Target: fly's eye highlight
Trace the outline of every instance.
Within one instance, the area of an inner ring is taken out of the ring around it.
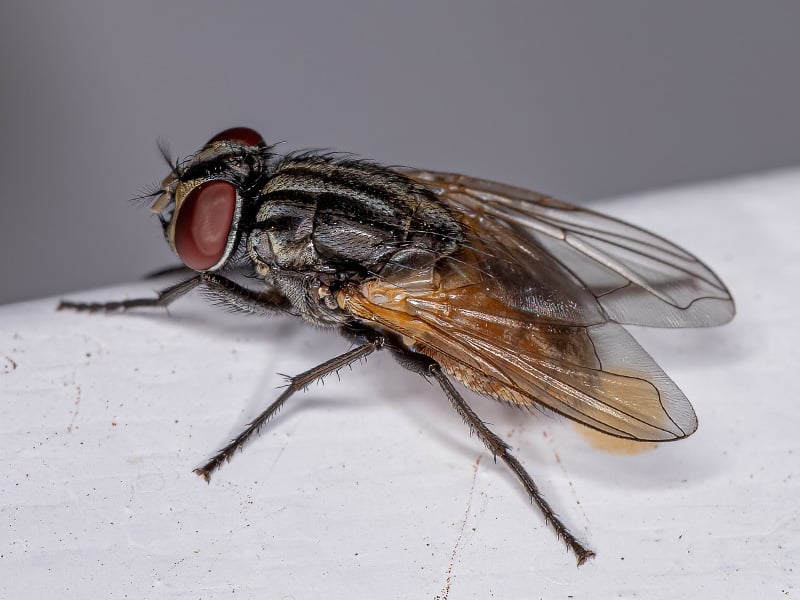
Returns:
[[[192,190],[185,199],[176,218],[174,238],[174,247],[179,257],[189,268],[200,271],[211,269],[221,260],[225,253],[236,207],[237,195],[235,186],[228,181],[207,181]]]
[[[208,141],[206,145],[222,141],[238,142],[250,146],[261,146],[265,145],[263,138],[259,133],[252,129],[244,127],[237,127],[225,130],[217,134]]]

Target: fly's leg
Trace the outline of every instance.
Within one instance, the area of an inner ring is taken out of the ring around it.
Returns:
[[[142,277],[146,280],[155,279],[168,276],[185,276],[194,273],[194,271],[182,264],[178,264],[172,266],[159,269],[148,273]]]
[[[244,431],[218,452],[203,466],[193,471],[209,482],[210,475],[232,456],[252,435],[257,433],[280,409],[283,405],[295,392],[305,389],[312,383],[322,378],[366,357],[383,346],[383,340],[380,336],[374,339],[289,379],[289,385],[279,397],[264,411],[248,424]]]
[[[289,309],[289,301],[275,290],[269,290],[258,292],[247,288],[223,276],[212,273],[202,273],[160,291],[155,298],[141,298],[101,303],[88,303],[60,301],[57,310],[74,310],[80,312],[113,312],[145,307],[160,307],[164,308],[196,287],[204,287],[209,296],[214,300],[238,311],[259,314],[266,314]]]
[[[171,277],[180,278],[195,274],[197,272],[183,264],[174,264],[174,265],[156,270],[145,274],[142,279],[146,280],[157,279],[164,277]],[[245,265],[237,264],[226,266],[225,272],[229,273],[232,271],[243,273],[249,272]]]
[[[89,302],[75,302],[63,300],[59,303],[57,310],[74,310],[80,312],[109,312],[122,311],[142,307],[165,307],[201,284],[201,274],[169,287],[159,292],[155,298],[139,298],[120,301],[112,301],[103,303]]]
[[[561,521],[539,491],[534,481],[519,461],[511,454],[509,446],[505,442],[489,429],[462,397],[442,371],[441,367],[437,363],[433,363],[428,366],[428,372],[442,388],[455,410],[495,457],[500,457],[517,477],[529,495],[532,502],[536,504],[545,518],[545,522],[551,525],[557,534],[575,555],[579,566],[589,559],[595,556],[594,552],[584,546],[568,529]]]
[[[274,289],[268,288],[261,291],[255,291],[241,285],[232,280],[213,273],[202,273],[200,285],[204,287],[203,293],[211,300],[237,312],[242,312],[259,316],[264,316],[287,311],[291,308],[290,301]]]

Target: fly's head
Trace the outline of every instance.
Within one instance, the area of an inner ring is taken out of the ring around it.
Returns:
[[[233,128],[220,133],[209,140],[201,150],[184,161],[173,166],[172,171],[162,182],[160,188],[161,193],[150,210],[158,214],[164,229],[165,237],[175,253],[187,267],[197,271],[216,271],[226,264],[238,243],[243,211],[254,202],[267,175],[271,156],[270,149],[258,133],[248,128]]]

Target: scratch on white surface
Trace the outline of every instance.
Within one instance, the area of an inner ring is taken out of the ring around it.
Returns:
[[[452,550],[449,564],[445,574],[445,583],[441,592],[434,597],[434,600],[447,600],[452,582],[454,565],[464,534],[471,510],[476,483],[478,469],[484,453],[480,453],[477,457],[473,465],[473,475],[464,516],[462,520],[458,535]]]
[[[588,523],[588,516],[584,509],[578,496],[569,474],[562,460],[553,443],[552,438],[548,435],[547,431],[543,431],[543,437],[547,440],[556,461],[562,471],[569,486],[571,493],[583,516],[584,523]]]
[[[269,479],[269,477],[272,473],[286,449],[288,445],[288,440],[285,436],[283,445],[280,448],[268,469],[265,476],[265,479]]]
[[[71,417],[69,423],[67,427],[67,432],[70,433],[72,432],[79,410],[81,399],[81,388],[80,384],[75,384],[75,390],[76,394],[74,402],[74,407],[70,411]]]

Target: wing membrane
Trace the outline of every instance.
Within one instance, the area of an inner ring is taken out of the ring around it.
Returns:
[[[416,291],[374,280],[357,288],[351,288],[341,293],[340,301],[352,314],[397,332],[410,348],[433,358],[448,372],[472,390],[520,406],[543,406],[595,429],[620,437],[645,441],[667,441],[687,436],[696,429],[697,422],[690,404],[683,394],[623,328],[616,323],[582,326],[535,322],[526,314],[506,306],[499,310],[496,299],[484,294],[483,284],[448,286],[447,279],[436,290]]]
[[[480,225],[475,231],[478,237],[483,237],[490,228],[495,230],[495,245],[506,250],[509,256],[524,257],[529,260],[543,249],[586,291],[595,296],[607,319],[627,324],[669,327],[705,326],[721,324],[730,320],[736,311],[730,293],[717,276],[695,256],[661,237],[619,220],[556,200],[535,192],[489,181],[455,174],[410,170],[403,173],[434,191],[441,200],[464,213]]]

